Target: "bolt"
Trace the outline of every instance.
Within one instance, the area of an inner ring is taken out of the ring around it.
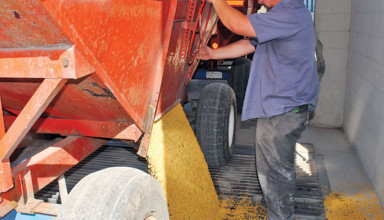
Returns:
[[[66,68],[69,66],[69,61],[67,57],[64,57],[63,62],[63,67]]]

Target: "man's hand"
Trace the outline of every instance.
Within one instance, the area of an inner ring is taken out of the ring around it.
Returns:
[[[213,49],[204,44],[201,44],[201,45],[196,57],[198,58],[196,59],[209,60],[213,58]]]

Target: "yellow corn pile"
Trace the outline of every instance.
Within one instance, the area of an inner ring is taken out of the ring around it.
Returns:
[[[249,200],[237,201],[229,198],[220,202],[217,195],[203,154],[187,119],[180,104],[172,109],[153,125],[153,127],[148,155],[148,161],[150,172],[162,185],[166,195],[170,215],[170,219],[194,219],[198,220],[205,219],[209,220],[222,219],[265,219],[265,208],[262,212],[263,207],[256,207]]]
[[[222,218],[220,219],[241,220],[250,219],[254,220],[256,219],[265,220],[267,217],[267,212],[264,206],[255,206],[251,200],[247,198],[243,198],[243,199],[239,201],[238,199],[232,198],[226,198],[220,201],[221,207]]]
[[[330,220],[340,220],[363,219],[375,219],[380,220],[384,219],[384,212],[380,205],[378,200],[372,189],[362,190],[363,192],[352,195],[348,195],[341,193],[334,192],[326,196],[324,203],[325,207],[327,210],[326,217]]]
[[[153,127],[148,155],[148,161],[151,174],[161,183],[165,192],[168,204],[168,207],[171,219],[218,219],[220,207],[218,198],[205,161],[197,141],[180,104],[170,111],[154,124]]]

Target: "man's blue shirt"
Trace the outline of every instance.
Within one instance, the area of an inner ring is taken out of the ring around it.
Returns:
[[[250,40],[251,44],[256,47],[251,69],[243,108],[242,121],[257,118],[269,118],[273,116],[282,114],[298,106],[305,104],[311,104],[313,110],[316,105],[316,101],[318,93],[318,80],[316,66],[316,62],[314,54],[316,42],[314,27],[311,15],[301,0],[282,0],[266,13],[249,15],[248,17],[258,37]]]

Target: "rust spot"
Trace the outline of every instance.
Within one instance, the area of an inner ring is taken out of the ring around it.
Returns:
[[[16,19],[20,19],[21,18],[19,13],[17,11],[13,11],[14,16]]]
[[[91,86],[97,87],[95,88],[99,88],[105,93],[98,93],[94,91],[87,89],[82,89],[82,90],[87,92],[91,95],[95,97],[105,97],[109,98],[116,99],[116,97],[114,95],[109,89],[105,88],[102,87],[95,82],[91,84],[93,85]]]

